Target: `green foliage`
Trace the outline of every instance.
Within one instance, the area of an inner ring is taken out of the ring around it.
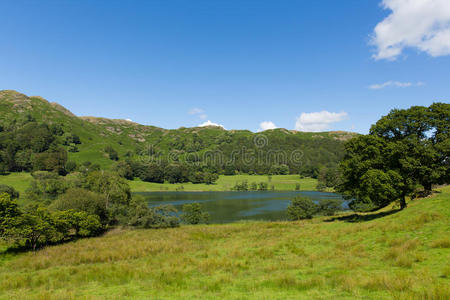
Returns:
[[[232,189],[232,190],[237,191],[248,191],[249,189],[248,182],[249,181],[245,180],[241,182],[236,182],[233,188]]]
[[[76,162],[74,161],[67,161],[67,162],[65,166],[65,170],[69,173],[76,171],[78,167]]]
[[[406,207],[406,197],[413,194],[420,184],[429,194],[433,184],[448,183],[450,171],[448,161],[450,150],[450,104],[435,103],[429,107],[416,106],[401,110],[395,109],[372,126],[368,136],[360,136],[351,140],[346,143],[346,154],[341,164],[342,180],[337,189],[348,198],[353,200],[349,207],[356,209],[366,209],[383,207],[394,201],[400,202],[401,209]]]
[[[324,167],[320,169],[318,177],[319,184],[321,188],[319,189],[318,187],[318,190],[324,190],[327,188],[332,188],[336,187],[339,183],[340,176],[338,168],[333,167],[327,168],[328,167]]]
[[[133,180],[134,177],[133,170],[129,163],[125,161],[121,161],[117,163],[113,169],[116,172],[122,177],[129,180]]]
[[[32,172],[33,180],[30,184],[29,188],[26,190],[26,194],[29,199],[36,201],[45,202],[49,202],[57,197],[57,196],[62,194],[69,188],[63,177],[57,175],[59,174],[44,171]]]
[[[137,172],[139,177],[142,181],[160,183],[164,183],[164,172],[162,168],[157,164],[147,164],[149,165],[140,166],[141,170]]]
[[[73,230],[74,234],[73,235],[77,237],[86,237],[97,236],[105,230],[105,227],[101,221],[99,216],[95,214],[90,214],[85,211],[66,210],[54,213],[55,223],[58,228],[60,232],[64,233],[65,237],[69,235],[70,230]]]
[[[20,210],[17,203],[15,199],[11,197],[9,193],[3,192],[0,195],[0,238],[4,238],[8,235],[10,230],[14,227],[17,219],[21,214]]]
[[[209,213],[205,212],[203,209],[202,205],[199,203],[190,203],[192,204],[187,204],[183,205],[183,212],[181,216],[182,221],[187,224],[191,224],[196,225],[194,224],[208,223],[209,219]]]
[[[264,182],[260,182],[258,185],[258,190],[261,191],[267,191],[268,187],[268,183]]]
[[[176,214],[177,210],[173,206],[169,205],[164,205],[153,207],[149,207],[144,198],[136,196],[131,201],[125,212],[121,217],[121,223],[125,225],[132,226],[139,228],[164,228],[179,227],[179,220]]]
[[[0,185],[0,195],[4,193],[8,194],[11,198],[11,199],[15,199],[19,198],[19,192],[17,191],[12,187],[7,185],[1,184]]]
[[[51,209],[56,210],[63,211],[72,210],[76,212],[84,212],[90,215],[94,215],[98,216],[102,223],[107,223],[108,219],[108,214],[106,206],[106,199],[105,195],[100,194],[93,192],[80,188],[72,188],[67,190],[64,194],[60,195],[50,206]]]
[[[269,174],[274,175],[288,175],[289,173],[289,166],[285,164],[280,164],[282,165],[274,165],[270,167]]]
[[[129,186],[126,180],[117,174],[113,172],[105,171],[93,171],[88,174],[86,178],[86,188],[94,192],[100,193],[106,197],[106,207],[108,208],[112,206],[123,205],[128,205],[131,198],[131,191]]]
[[[291,204],[288,206],[287,210],[287,214],[290,220],[294,221],[299,220],[306,219],[310,219],[314,216],[313,215],[317,213],[317,206],[310,198],[301,196],[299,196],[292,200]]]
[[[322,215],[328,216],[332,216],[333,215],[338,211],[342,210],[342,205],[341,201],[334,199],[322,199],[318,201],[317,206],[317,212]]]
[[[109,159],[113,160],[114,161],[120,160],[119,159],[118,153],[112,146],[108,145],[109,146],[105,147],[104,151],[108,154]]]

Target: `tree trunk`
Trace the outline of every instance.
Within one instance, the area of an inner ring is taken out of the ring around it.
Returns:
[[[428,183],[424,184],[424,193],[425,195],[423,196],[427,196],[431,194],[432,192],[432,185],[431,183]]]
[[[402,210],[406,208],[407,206],[405,196],[402,196],[400,200],[400,209]]]

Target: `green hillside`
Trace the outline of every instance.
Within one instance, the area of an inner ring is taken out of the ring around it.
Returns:
[[[104,151],[106,146],[112,146],[118,153],[120,158],[135,156],[148,160],[163,159],[177,161],[204,161],[209,153],[221,154],[221,169],[228,160],[232,160],[236,170],[244,173],[256,171],[260,174],[268,173],[270,165],[282,163],[288,164],[293,174],[298,173],[300,169],[315,169],[304,172],[315,172],[315,176],[321,166],[335,166],[343,155],[343,142],[356,134],[345,132],[330,132],[314,133],[290,131],[285,129],[270,130],[257,134],[244,130],[233,130],[227,131],[219,127],[205,127],[183,128],[169,130],[151,126],[146,126],[123,120],[117,120],[93,117],[77,117],[67,109],[56,103],[49,102],[41,97],[34,96],[30,97],[12,90],[2,90],[0,94],[0,126],[31,117],[38,122],[61,125],[66,133],[73,133],[79,136],[82,144],[77,145],[79,152],[69,152],[69,159],[79,163],[87,161],[95,162],[103,168],[110,168],[114,163]],[[254,155],[263,150],[265,156],[273,155],[268,162],[263,162],[259,168],[256,163],[250,169],[245,162],[244,153]],[[279,151],[284,151],[285,157],[277,157]],[[292,154],[295,150],[300,152]]]
[[[386,209],[374,213],[357,216],[349,214],[338,217],[317,218],[310,221],[294,222],[252,222],[216,225],[183,226],[179,228],[156,230],[114,230],[101,237],[80,240],[62,245],[48,247],[35,253],[3,253],[0,257],[0,299],[7,299],[171,299],[449,299],[450,253],[450,187],[445,187],[432,197],[413,200],[404,211]]]

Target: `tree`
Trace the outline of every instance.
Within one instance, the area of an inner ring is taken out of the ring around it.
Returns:
[[[203,206],[199,203],[194,203],[190,204],[187,204],[183,205],[183,213],[181,216],[182,220],[187,224],[195,224],[208,223],[209,219],[209,213],[203,211]]]
[[[415,181],[423,186],[425,192],[430,193],[433,185],[448,182],[450,172],[448,159],[450,152],[450,104],[440,103],[433,103],[430,107],[414,106],[408,109],[394,109],[387,115],[383,117],[374,125],[370,128],[370,134],[378,136],[392,143],[402,144],[403,152],[398,154],[405,174],[400,174],[403,176],[409,176]]]
[[[68,187],[63,177],[55,173],[43,171],[32,172],[33,180],[30,184],[29,188],[26,190],[26,194],[29,199],[36,201],[44,202],[48,202],[54,199],[59,195],[64,193],[68,188]]]
[[[209,185],[213,184],[217,181],[219,177],[218,174],[210,172],[204,172],[203,175],[203,181],[204,183]]]
[[[102,223],[107,223],[108,219],[108,213],[106,207],[106,199],[104,195],[83,189],[79,188],[72,188],[67,190],[64,194],[60,195],[50,206],[51,209],[60,211],[64,211],[71,210],[75,212],[84,212],[90,215],[94,215],[98,216]]]
[[[317,211],[317,207],[316,205],[310,198],[302,196],[299,196],[294,199],[288,207],[287,212],[289,219],[293,221],[305,219],[311,219],[313,216]]]
[[[64,211],[57,212],[54,214],[55,222],[56,226],[58,227],[59,231],[64,233],[64,236],[67,236],[69,231],[73,230],[75,237],[86,237],[95,236],[101,233],[105,228],[101,221],[99,216],[90,214],[84,211],[66,210]]]
[[[164,183],[164,172],[162,168],[157,164],[148,164],[140,170],[140,174],[139,177],[142,181],[160,183]]]
[[[23,243],[34,251],[39,247],[47,244],[51,242],[56,242],[61,240],[61,236],[56,227],[53,219],[47,208],[40,206],[31,206],[19,217],[19,221],[16,227],[10,231],[10,236],[18,243]]]
[[[35,170],[54,171],[60,173],[64,173],[67,160],[68,157],[67,152],[63,147],[59,146],[53,146],[47,151],[42,153],[38,153],[34,155],[33,162],[33,169]]]
[[[153,207],[149,207],[147,203],[143,197],[133,197],[128,208],[123,216],[121,216],[121,223],[131,226],[142,228],[164,228],[179,227],[179,220],[176,215],[177,211],[173,206],[169,205],[164,205]]]
[[[129,163],[125,161],[119,161],[114,168],[114,172],[115,170],[120,176],[129,180],[133,180],[134,177],[133,170]]]
[[[14,228],[18,222],[17,219],[21,216],[21,212],[15,199],[11,197],[9,193],[3,192],[0,195],[0,238],[7,238],[10,234],[10,230]]]
[[[387,141],[380,137],[372,135],[359,136],[350,140],[346,143],[346,155],[341,163],[342,181],[336,189],[347,199],[352,199],[353,204],[349,206],[355,208],[359,207],[358,202],[364,207],[372,206],[374,208],[380,208],[385,206],[394,201],[399,201],[402,208],[406,207],[406,202],[405,198],[413,192],[415,187],[414,182],[407,167],[403,159],[405,149],[402,143],[398,143]],[[380,194],[382,188],[390,189],[384,193]],[[396,181],[387,182],[389,178]],[[398,189],[395,194],[392,189]]]
[[[119,158],[117,151],[111,146],[110,145],[106,146],[104,150],[108,155],[109,159],[116,161],[120,159]]]
[[[106,197],[106,206],[113,204],[128,204],[131,197],[131,191],[127,181],[114,172],[102,171],[95,171],[88,174],[86,181],[87,188],[92,191],[102,194]]]

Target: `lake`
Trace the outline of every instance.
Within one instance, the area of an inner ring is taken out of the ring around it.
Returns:
[[[164,204],[171,204],[181,211],[183,204],[198,202],[202,204],[204,209],[210,214],[210,223],[228,223],[243,220],[257,220],[278,221],[287,219],[286,210],[292,199],[299,195],[308,196],[313,200],[328,199],[337,199],[342,201],[343,205],[343,209],[348,209],[347,202],[343,200],[339,194],[325,192],[309,191],[289,191],[285,192],[263,191],[258,191],[236,192],[157,192],[135,193],[145,196],[150,206],[154,206]]]

